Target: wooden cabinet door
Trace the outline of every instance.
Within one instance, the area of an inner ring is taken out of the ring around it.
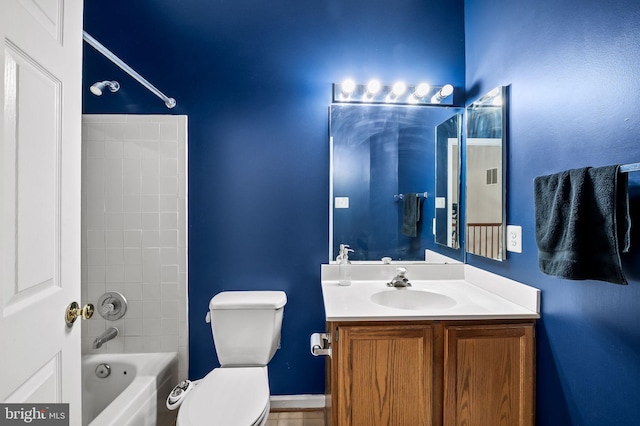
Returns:
[[[333,408],[337,426],[404,426],[430,426],[441,422],[440,410],[434,407],[438,402],[437,386],[434,382],[434,327],[427,325],[376,325],[372,326],[339,326],[338,350],[335,361],[337,385],[333,388],[336,393],[336,404]]]
[[[445,351],[444,356],[444,425],[487,426],[534,426],[534,332],[532,324],[514,324],[509,325],[457,326],[446,326],[444,332]]]

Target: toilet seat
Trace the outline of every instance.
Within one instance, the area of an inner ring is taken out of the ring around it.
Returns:
[[[267,367],[238,367],[216,368],[204,377],[185,399],[179,410],[177,421],[177,426],[250,426],[262,424],[262,420],[268,415],[269,407],[269,392]]]

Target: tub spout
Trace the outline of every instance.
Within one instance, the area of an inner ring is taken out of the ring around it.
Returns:
[[[119,330],[115,327],[110,327],[93,341],[93,348],[95,349],[99,348],[105,343],[108,341],[113,339],[119,335]]]

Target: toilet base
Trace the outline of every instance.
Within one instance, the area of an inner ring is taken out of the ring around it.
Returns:
[[[258,367],[223,367],[214,369],[194,386],[190,393],[184,399],[179,409],[177,421],[177,426],[200,426],[204,425],[215,426],[262,426],[266,425],[271,405],[267,369],[266,365]]]

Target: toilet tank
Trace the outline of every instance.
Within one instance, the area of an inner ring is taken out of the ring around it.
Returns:
[[[213,338],[218,359],[222,367],[233,366],[266,366],[279,346],[284,307],[287,301],[286,293],[279,291],[229,291],[219,293],[210,300],[209,308]]]

